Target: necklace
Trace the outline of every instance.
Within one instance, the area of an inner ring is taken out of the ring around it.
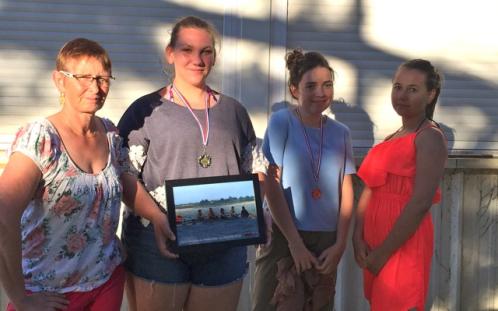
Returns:
[[[386,138],[386,140],[390,139],[405,129],[404,126],[402,126],[392,134]],[[427,119],[428,118],[424,117],[413,132],[417,132]]]
[[[299,109],[295,109],[299,118],[301,126],[307,147],[308,154],[310,158],[310,163],[312,171],[313,178],[315,182],[315,187],[311,191],[311,197],[316,200],[321,198],[321,191],[318,185],[322,154],[323,146],[323,139],[324,135],[323,126],[324,120],[321,116],[320,121],[320,136],[319,153],[316,166],[315,165],[315,160],[312,152],[310,140],[306,131],[304,123],[301,115]]]
[[[174,99],[174,92],[176,94],[183,104],[189,111],[196,121],[199,127],[201,133],[202,141],[202,151],[201,155],[197,159],[197,163],[203,168],[209,168],[212,164],[212,157],[206,152],[209,136],[210,123],[209,122],[209,113],[208,109],[209,103],[209,99],[212,94],[212,92],[210,88],[206,86],[205,109],[205,121],[206,127],[204,128],[199,119],[195,114],[191,106],[186,99],[177,88],[173,83],[170,88],[169,95],[171,101],[175,100]]]

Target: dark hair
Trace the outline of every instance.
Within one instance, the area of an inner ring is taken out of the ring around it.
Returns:
[[[214,55],[216,58],[216,38],[218,38],[218,33],[215,28],[212,24],[198,17],[194,16],[188,16],[180,19],[176,22],[172,30],[171,35],[170,41],[167,46],[170,47],[175,47],[177,43],[180,30],[183,28],[195,28],[202,29],[208,32],[211,36],[213,46],[214,50]]]
[[[429,104],[426,108],[426,117],[432,121],[436,104],[441,91],[442,83],[442,75],[438,71],[429,61],[422,59],[412,59],[401,64],[399,68],[403,68],[412,69],[418,70],[422,72],[426,75],[426,82],[425,82],[427,90],[430,91],[435,90],[435,96],[433,100]]]
[[[334,71],[330,66],[328,62],[323,55],[317,52],[312,51],[305,53],[300,49],[295,49],[286,54],[286,66],[289,71],[289,75],[288,84],[290,90],[291,86],[297,87],[303,76],[307,72],[317,67],[323,67],[328,69],[331,73],[333,80],[334,78]],[[294,96],[291,91],[291,95]]]
[[[102,65],[105,70],[111,73],[112,69],[111,61],[107,52],[101,45],[94,41],[84,38],[77,38],[72,40],[65,43],[58,53],[56,60],[56,70],[65,70],[65,67],[69,59],[74,59],[82,57],[92,57],[97,59]]]

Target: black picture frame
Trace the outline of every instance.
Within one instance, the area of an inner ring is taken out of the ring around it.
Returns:
[[[176,240],[171,242],[170,249],[175,252],[179,253],[221,246],[227,247],[256,244],[264,244],[266,240],[266,234],[264,217],[261,199],[259,182],[257,174],[237,175],[169,180],[165,180],[165,185],[168,219],[172,230],[176,236]]]

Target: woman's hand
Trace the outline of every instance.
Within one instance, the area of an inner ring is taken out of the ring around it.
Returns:
[[[360,235],[354,235],[353,238],[353,244],[355,259],[360,268],[366,269],[367,265],[366,259],[370,252],[370,248],[369,247],[364,240]]]
[[[289,249],[295,265],[297,272],[300,273],[312,268],[318,266],[318,261],[316,257],[309,251],[301,240],[294,243],[289,243]]]
[[[174,241],[176,238],[170,228],[166,213],[162,212],[156,203],[135,176],[128,173],[123,173],[121,176],[121,180],[123,187],[123,201],[127,206],[132,207],[134,212],[138,215],[152,222],[157,246],[162,255],[169,258],[177,258],[178,255],[170,251],[167,246],[167,241],[169,240]]]
[[[152,217],[151,222],[153,226],[157,246],[161,254],[166,257],[171,258],[178,258],[178,254],[171,252],[168,248],[167,244],[168,240],[174,241],[176,238],[171,229],[168,222],[167,215],[161,212],[159,212]]]
[[[387,254],[380,249],[382,248],[377,248],[369,252],[366,258],[366,267],[372,274],[377,275],[382,269],[386,263],[389,258],[389,256],[385,255]]]
[[[368,255],[371,250],[369,246],[365,242],[363,233],[364,229],[364,219],[366,211],[372,195],[372,191],[366,184],[359,199],[356,212],[355,221],[355,225],[352,239],[354,251],[355,259],[357,263],[361,268],[365,269],[367,264],[366,259]]]
[[[48,292],[41,292],[37,293],[34,293],[27,295],[19,302],[15,304],[16,310],[21,311],[47,311],[64,310],[68,307],[69,302],[63,294],[54,293]]]
[[[318,258],[319,264],[316,269],[322,274],[326,275],[330,274],[336,270],[343,253],[344,253],[345,247],[336,243],[323,251]]]

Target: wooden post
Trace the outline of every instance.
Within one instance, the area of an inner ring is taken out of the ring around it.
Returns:
[[[460,302],[460,291],[461,269],[462,243],[462,217],[464,189],[464,175],[463,171],[458,171],[457,173],[453,174],[451,182],[451,198],[452,206],[450,207],[450,263],[449,267],[450,272],[448,300],[449,304],[449,310],[459,310]]]

